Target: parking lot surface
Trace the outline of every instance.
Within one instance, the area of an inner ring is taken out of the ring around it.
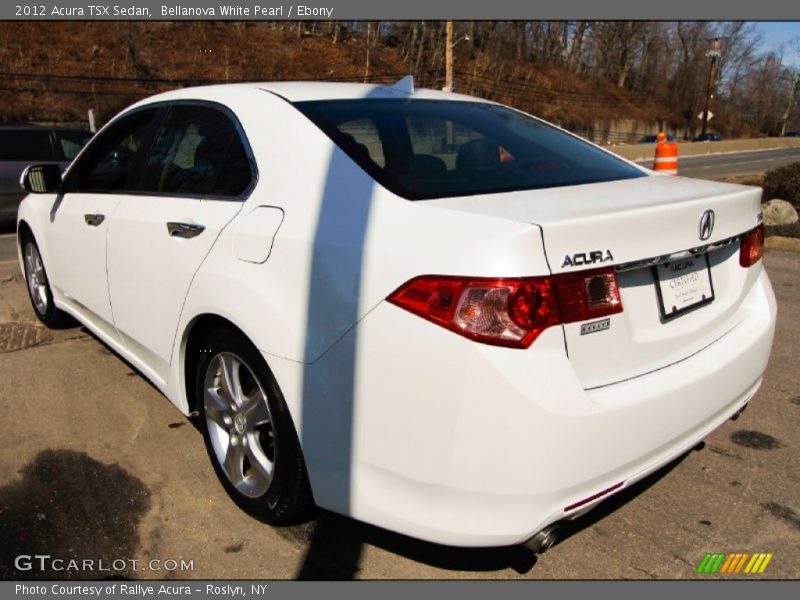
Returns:
[[[4,431],[0,439],[0,579],[120,577],[140,578],[505,578],[728,578],[736,575],[696,575],[696,570],[706,553],[774,553],[762,578],[800,578],[800,320],[800,254],[770,250],[765,258],[779,304],[778,327],[772,355],[762,388],[740,419],[727,422],[699,447],[567,527],[566,538],[537,560],[523,548],[459,549],[424,543],[323,512],[308,522],[274,529],[237,510],[216,480],[196,426],[173,408],[146,380],[81,327],[50,332],[36,321],[15,263],[0,264],[0,409]],[[15,557],[39,553],[67,559],[126,560],[125,567],[109,574],[96,562],[86,572],[15,569]],[[181,560],[192,562],[192,569],[166,568]]]

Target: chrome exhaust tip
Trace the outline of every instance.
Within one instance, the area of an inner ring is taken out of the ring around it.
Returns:
[[[749,403],[746,403],[733,415],[729,419],[733,421],[737,420],[746,409]]]
[[[554,545],[559,538],[561,531],[561,527],[557,524],[553,524],[543,529],[522,544],[536,554],[542,554]]]

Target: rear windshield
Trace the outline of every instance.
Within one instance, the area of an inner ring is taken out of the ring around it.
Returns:
[[[380,184],[401,196],[415,200],[549,188],[611,181],[645,176],[641,171],[595,147],[538,120],[505,107],[476,102],[428,100],[359,99],[299,102],[295,105]]]
[[[7,161],[53,161],[54,155],[49,130],[43,130],[7,129],[9,130],[0,130],[0,160]]]

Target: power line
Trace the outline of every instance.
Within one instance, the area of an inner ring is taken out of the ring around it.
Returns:
[[[121,83],[148,84],[183,85],[196,85],[238,83],[251,83],[255,81],[250,78],[224,79],[202,78],[170,78],[132,77],[100,76],[28,73],[0,72],[0,77],[13,79],[34,80],[40,79],[51,80],[80,81],[90,83]],[[361,80],[363,76],[352,75],[354,76],[326,76],[325,81],[332,81],[351,82]],[[407,75],[407,73],[387,73],[375,77],[382,79],[399,79]],[[299,76],[291,79],[295,81],[311,81],[315,78]],[[280,79],[273,79],[269,81],[280,81]]]

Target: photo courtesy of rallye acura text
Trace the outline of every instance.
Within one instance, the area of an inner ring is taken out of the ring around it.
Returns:
[[[559,521],[574,518],[682,454],[747,405],[761,383],[774,335],[776,303],[761,259],[764,239],[759,188],[655,174],[527,114],[477,98],[419,89],[407,78],[393,85],[292,82],[211,86],[164,93],[131,106],[103,127],[62,176],[58,166],[32,165],[22,177],[28,192],[18,213],[19,256],[34,309],[45,325],[60,326],[73,316],[140,371],[186,415],[197,412],[213,469],[238,506],[273,524],[298,519],[315,505],[424,540],[459,546],[526,545],[541,552],[554,542]]]

